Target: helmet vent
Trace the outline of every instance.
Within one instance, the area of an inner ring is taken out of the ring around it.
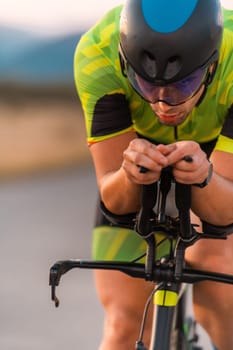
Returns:
[[[152,79],[156,78],[157,74],[157,68],[156,61],[154,57],[151,53],[144,51],[142,57],[141,61],[142,67],[147,76]]]
[[[167,79],[172,79],[180,72],[181,68],[181,62],[180,57],[176,56],[173,56],[169,58],[164,72],[164,79],[169,80]]]

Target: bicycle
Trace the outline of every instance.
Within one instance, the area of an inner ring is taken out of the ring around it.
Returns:
[[[191,223],[190,215],[191,201],[191,185],[186,185],[175,182],[170,168],[166,168],[162,173],[159,181],[150,185],[143,185],[140,211],[134,214],[126,215],[114,215],[107,210],[101,202],[101,207],[105,216],[113,225],[133,229],[147,242],[147,250],[145,256],[145,263],[138,262],[142,256],[131,262],[81,260],[77,259],[57,261],[50,269],[49,283],[51,287],[51,297],[56,307],[60,304],[56,294],[56,288],[59,284],[62,275],[74,268],[93,269],[104,269],[121,271],[131,276],[155,282],[155,287],[146,304],[142,321],[141,330],[135,348],[139,350],[147,350],[143,343],[143,334],[148,308],[153,298],[155,308],[150,349],[155,350],[203,350],[198,344],[198,335],[196,329],[196,321],[192,318],[186,318],[185,311],[185,306],[187,295],[186,285],[208,280],[222,283],[233,284],[233,275],[194,269],[185,262],[185,249],[200,239],[227,239],[228,234],[233,233],[233,225],[226,226],[213,226],[203,221],[203,232],[198,232],[195,225]],[[175,186],[175,202],[178,212],[178,217],[172,217],[166,214],[166,199],[173,182]],[[161,242],[169,242],[169,253],[156,260],[156,253]],[[163,239],[157,242],[157,232],[163,233]],[[140,171],[147,171],[143,167]]]

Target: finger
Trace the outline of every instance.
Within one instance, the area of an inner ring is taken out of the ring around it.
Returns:
[[[144,165],[144,166],[149,168],[152,167],[152,170],[156,170],[156,163],[160,166],[167,166],[167,162],[168,162],[165,155],[158,149],[157,150],[157,146],[150,142],[146,140],[142,139],[136,139],[132,141],[131,141],[129,149],[135,152],[134,154],[135,156],[134,159],[131,159],[132,161],[133,162],[140,165]],[[148,158],[148,160],[152,161],[151,166],[148,162],[148,164],[144,164],[142,159],[139,157],[143,156],[143,155]],[[135,158],[136,156],[137,158],[136,160]],[[153,165],[154,162],[154,167]]]
[[[202,181],[201,180],[206,178],[207,169],[206,164],[206,162],[199,162],[201,161],[196,162],[192,161],[193,162],[179,161],[181,162],[177,162],[173,168],[173,174],[177,182],[185,183],[190,184],[197,183],[201,183]]]
[[[166,166],[167,164],[167,159],[159,152],[154,149],[150,148],[152,149],[147,149],[147,153],[141,153],[131,149],[127,149],[123,154],[123,157],[125,161],[137,166],[140,167],[148,169],[150,171],[160,172],[162,167]],[[141,172],[145,173],[145,170],[141,170]]]
[[[160,144],[156,146],[157,150],[161,152],[164,156],[166,156],[175,151],[176,149],[176,145],[175,143],[173,144],[167,144],[169,145]]]
[[[147,169],[141,166],[127,162],[123,162],[122,166],[126,173],[130,181],[137,184],[150,184],[154,182],[158,181],[161,172],[156,172],[150,171]]]

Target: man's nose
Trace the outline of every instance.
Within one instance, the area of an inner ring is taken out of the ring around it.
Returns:
[[[157,103],[160,111],[167,112],[171,109],[171,106],[170,106],[164,102],[162,101],[158,101]]]

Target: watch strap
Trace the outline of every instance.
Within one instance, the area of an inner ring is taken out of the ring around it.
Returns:
[[[209,160],[208,159],[209,163],[209,167],[208,174],[205,180],[201,183],[198,184],[194,184],[192,185],[200,188],[203,188],[207,186],[209,183],[212,177],[213,171],[213,165],[211,161]]]

